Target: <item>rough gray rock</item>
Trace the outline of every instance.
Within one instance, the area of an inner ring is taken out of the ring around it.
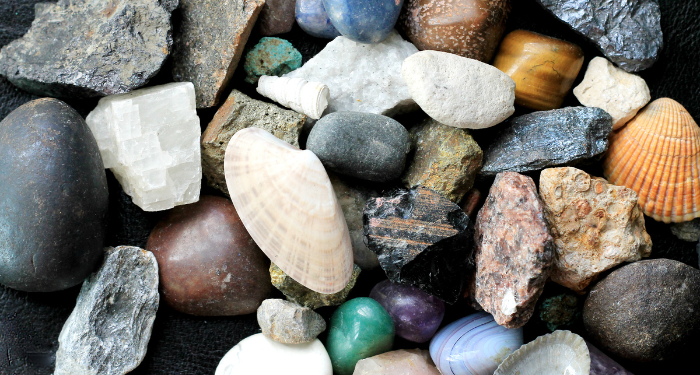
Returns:
[[[136,247],[121,246],[106,249],[105,259],[101,268],[85,280],[77,300],[76,306],[63,327],[58,339],[59,347],[56,356],[56,367],[54,375],[98,375],[125,374],[136,368],[144,358],[159,303],[158,284],[158,267],[154,254]]]
[[[497,138],[484,153],[484,160],[480,176],[494,176],[498,173],[506,171],[524,172],[535,171],[554,166],[574,165],[601,154],[606,151],[608,144],[608,136],[612,128],[612,117],[601,108],[569,107],[563,109],[535,112],[512,119],[507,127]]]
[[[46,3],[36,4],[34,21],[30,30],[22,37],[5,46],[0,53],[0,75],[4,75],[15,85],[34,94],[54,97],[81,98],[125,93],[144,85],[159,71],[170,51],[172,43],[170,15],[178,5],[178,0],[105,0],[101,1],[75,0],[59,0],[56,4]]]
[[[264,335],[269,338],[284,344],[298,344],[307,343],[315,340],[318,335],[326,329],[326,322],[319,314],[308,308],[280,299],[266,299],[257,310],[257,320],[261,328]]]
[[[690,221],[675,223],[670,223],[670,229],[673,235],[680,239],[684,241],[691,242],[698,242],[700,239],[700,218],[697,218]]]
[[[663,46],[663,35],[661,30],[659,5],[657,0],[537,0],[542,6],[579,33],[596,43],[601,52],[620,67],[629,72],[635,72],[649,68],[655,63]]]

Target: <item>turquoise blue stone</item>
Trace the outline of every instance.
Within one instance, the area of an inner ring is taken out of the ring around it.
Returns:
[[[297,0],[296,2],[295,15],[297,23],[306,33],[319,38],[333,39],[341,34],[332,24],[326,11],[322,0]]]
[[[264,37],[246,54],[244,68],[247,75],[245,81],[255,85],[262,75],[273,76],[280,76],[299,68],[302,64],[302,55],[291,43],[284,39],[273,37]]]
[[[395,331],[393,322],[391,317],[378,302],[373,299],[365,297],[361,297],[344,302],[332,315],[326,343],[326,348],[332,363],[334,374],[339,375],[352,375],[356,365],[359,360],[377,355],[391,350],[393,344]]]
[[[403,0],[323,0],[323,3],[332,23],[339,32],[344,36],[354,41],[367,44],[378,43],[387,38],[394,27],[402,7]]]

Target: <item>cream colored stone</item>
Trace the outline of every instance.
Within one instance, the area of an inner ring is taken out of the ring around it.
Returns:
[[[616,67],[603,57],[595,57],[589,64],[583,80],[573,91],[580,103],[588,107],[598,107],[609,113],[613,118],[613,130],[620,128],[635,116],[637,112],[649,102],[651,98],[648,86],[642,77],[628,73]]]
[[[400,350],[392,351],[364,359],[359,361],[356,366],[353,375],[441,375],[435,366],[432,361],[427,350],[412,349],[414,350]]]
[[[546,218],[550,226],[551,234],[555,241],[555,261],[550,275],[552,280],[577,292],[583,292],[591,282],[595,280],[599,274],[623,262],[633,262],[650,255],[652,246],[651,238],[646,231],[644,217],[637,203],[637,194],[631,189],[610,184],[603,178],[593,177],[575,167],[544,169],[540,176],[540,194],[544,204]]]

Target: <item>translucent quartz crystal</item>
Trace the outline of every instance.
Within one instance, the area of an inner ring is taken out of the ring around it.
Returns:
[[[102,98],[95,109],[88,115],[86,120],[98,143],[105,168],[111,169],[126,193],[132,197],[134,203],[146,211],[158,211],[198,201],[202,176],[200,150],[200,127],[195,105],[195,91],[191,82],[166,84]]]

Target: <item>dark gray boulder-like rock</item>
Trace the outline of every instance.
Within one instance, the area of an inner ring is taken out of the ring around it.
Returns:
[[[400,177],[404,168],[407,155],[411,148],[410,137],[408,132],[402,124],[388,117],[375,114],[355,112],[344,112],[340,111],[325,116],[315,124],[309,135],[306,145],[307,149],[315,153],[326,168],[341,174],[372,181],[389,181]]]
[[[55,375],[95,374],[108,375],[126,374],[137,367],[145,355],[159,303],[158,284],[158,265],[153,254],[137,247],[121,246],[106,249],[104,262],[100,270],[86,279],[78,296],[76,306],[63,327],[58,339],[59,347],[56,356]]]
[[[596,43],[602,53],[621,68],[629,72],[634,72],[646,69],[652,66],[658,58],[663,45],[663,35],[661,30],[659,5],[657,0],[537,0],[542,6],[579,33]]]
[[[71,98],[80,98],[110,95],[128,92],[146,84],[160,69],[170,51],[172,43],[170,15],[178,4],[178,0],[59,0],[56,4],[46,3],[36,4],[34,21],[30,30],[22,37],[5,46],[0,53],[0,74],[22,89],[38,95]]]
[[[612,117],[602,109],[593,107],[569,107],[555,110],[535,112],[512,119],[507,127],[496,139],[484,153],[481,176],[494,176],[503,171],[526,172],[535,171],[550,167],[575,165],[602,154],[608,148],[608,136],[612,129]]]
[[[682,263],[667,259],[653,259],[634,263],[614,271],[593,288],[585,302],[583,313],[584,326],[594,342],[602,348],[620,357],[636,361],[651,361],[671,359],[697,350],[700,345],[700,271]]]

